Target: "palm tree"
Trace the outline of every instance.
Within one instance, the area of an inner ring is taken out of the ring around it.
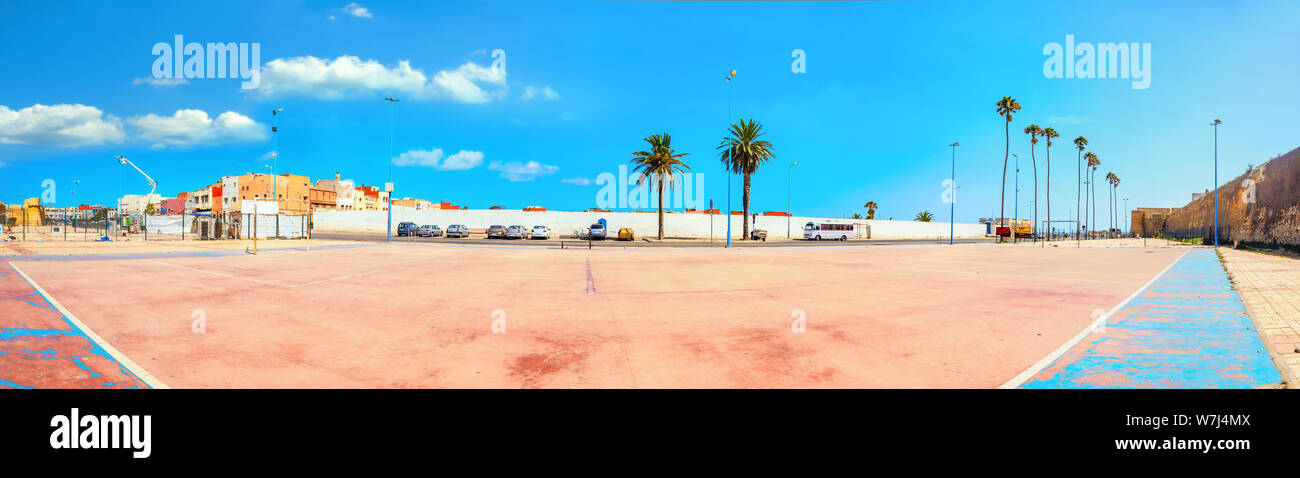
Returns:
[[[874,220],[874,215],[878,207],[877,203],[874,201],[868,201],[863,207],[867,209],[868,213],[866,219],[870,220]]]
[[[1021,109],[1021,105],[1013,98],[1009,96],[1005,96],[995,104],[997,114],[1005,118],[1005,132],[1006,146],[1004,154],[1004,165],[1002,175],[1002,181],[999,216],[999,225],[1001,225],[1005,216],[1005,188],[1007,165],[1009,158],[1009,125],[1012,120],[1012,116]],[[999,242],[1002,242],[1002,236],[999,236]]]
[[[1093,226],[1096,222],[1096,208],[1095,175],[1099,165],[1101,164],[1096,155],[1089,151],[1089,166],[1091,167],[1089,180],[1091,204],[1089,224]]]
[[[848,217],[851,219],[863,219],[862,215],[858,213],[854,213]]]
[[[1037,137],[1044,132],[1038,125],[1032,123],[1024,129],[1025,134],[1029,134],[1031,138],[1031,160],[1033,165],[1034,183],[1034,221],[1035,227],[1038,223],[1037,210],[1038,201],[1037,190],[1037,181],[1036,160],[1034,156],[1034,147],[1038,141]],[[1037,240],[1037,234],[1035,234],[1035,243]]]
[[[1047,166],[1047,173],[1046,177],[1047,193],[1046,197],[1047,209],[1048,240],[1052,239],[1050,200],[1051,196],[1050,191],[1050,149],[1053,139],[1059,137],[1059,135],[1054,128],[1049,127],[1043,129],[1042,135],[1046,138]]]
[[[928,211],[921,211],[915,216],[914,220],[921,222],[931,222],[934,218],[933,214]]]
[[[1082,164],[1081,160],[1084,149],[1088,145],[1088,141],[1084,136],[1080,136],[1073,140],[1073,142],[1077,149],[1077,172],[1076,195],[1076,219],[1080,221],[1076,225],[1076,240],[1080,237],[1082,229],[1077,226],[1082,223],[1081,206],[1080,200],[1082,188]]]
[[[748,236],[749,224],[749,209],[751,185],[751,176],[762,165],[774,157],[772,144],[768,141],[758,139],[763,135],[762,124],[751,119],[747,122],[743,118],[735,124],[731,125],[730,136],[723,139],[718,149],[722,150],[720,158],[724,165],[733,173],[743,175],[743,191],[742,195],[743,213],[743,236]]]
[[[1091,192],[1091,187],[1084,190],[1090,196],[1085,196],[1083,207],[1083,214],[1080,218],[1084,219],[1086,225],[1091,226],[1093,222],[1087,218],[1089,218]],[[1094,152],[1088,152],[1083,155],[1086,162],[1085,170],[1090,173],[1099,162]],[[1087,180],[1083,184],[1091,185],[1091,180]]]
[[[1109,173],[1111,188],[1111,201],[1112,217],[1114,218],[1112,221],[1112,230],[1119,229],[1123,218],[1119,216],[1118,206],[1117,187],[1120,182],[1119,177],[1113,173]]]
[[[1108,172],[1104,178],[1110,187],[1108,190],[1108,203],[1109,227],[1107,233],[1108,238],[1110,233],[1114,228],[1114,224],[1115,220],[1114,216],[1113,199],[1113,195],[1114,193],[1113,188],[1115,176],[1112,172]]]
[[[683,163],[680,159],[690,153],[676,154],[671,146],[671,137],[666,133],[661,135],[654,134],[644,139],[650,146],[650,150],[635,152],[632,162],[635,166],[633,172],[640,173],[637,181],[638,187],[648,179],[657,181],[658,191],[658,239],[664,239],[664,203],[663,198],[665,186],[672,188],[676,182],[677,173],[685,174],[690,168]]]

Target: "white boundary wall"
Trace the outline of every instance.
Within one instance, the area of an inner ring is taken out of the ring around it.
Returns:
[[[632,227],[639,238],[657,235],[658,227],[657,213],[494,210],[419,210],[398,206],[393,208],[392,225],[394,234],[398,223],[408,220],[420,225],[433,224],[445,229],[449,224],[462,224],[473,230],[485,229],[491,225],[550,226],[554,235],[570,235],[583,231],[596,220],[605,218],[612,234],[622,227]],[[864,232],[869,226],[872,239],[949,237],[949,223],[800,217],[789,217],[789,232],[796,238],[802,238],[802,225],[808,222],[852,223],[867,226],[854,228]],[[317,231],[384,232],[387,218],[387,211],[316,211],[314,222]],[[705,238],[710,236],[711,223],[713,237],[725,237],[728,216],[721,215],[665,213],[665,236]],[[770,238],[787,238],[787,217],[760,216],[756,220],[756,228],[767,230]],[[984,224],[956,223],[956,237],[984,237],[986,229]],[[742,217],[731,216],[733,237],[741,237]]]

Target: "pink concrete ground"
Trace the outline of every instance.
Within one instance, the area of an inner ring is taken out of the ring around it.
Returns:
[[[561,250],[541,248],[490,248],[438,245],[395,245],[350,248],[276,251],[253,255],[54,261],[11,260],[82,321],[149,372],[172,387],[557,387],[996,387],[1032,365],[1091,323],[1093,309],[1110,309],[1176,260],[1181,249],[1016,248],[991,246],[696,250],[662,249]],[[195,309],[206,317],[206,335],[191,332]],[[799,309],[806,319],[806,333],[791,331]],[[502,317],[505,331],[494,334],[493,322]],[[588,293],[588,262],[594,293]]]

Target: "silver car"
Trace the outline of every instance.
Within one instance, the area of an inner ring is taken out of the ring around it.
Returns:
[[[510,239],[521,239],[525,238],[525,227],[518,225],[511,225],[506,231],[505,238]]]
[[[435,225],[424,225],[415,230],[415,235],[421,237],[439,237],[443,235],[443,231],[439,227]]]
[[[455,224],[453,225],[449,225],[446,231],[446,237],[451,238],[464,238],[469,236],[468,228],[463,225]]]

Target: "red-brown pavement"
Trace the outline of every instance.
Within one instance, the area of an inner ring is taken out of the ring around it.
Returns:
[[[1093,309],[1109,310],[1165,268],[1183,252],[1176,249],[1013,248],[994,245],[754,249],[570,249],[454,246],[422,244],[264,252],[258,255],[186,256],[100,260],[11,260],[86,325],[167,385],[180,388],[269,387],[281,388],[400,387],[854,387],[993,388],[1026,369],[1091,324]],[[206,321],[205,335],[191,331],[198,310]],[[791,325],[804,316],[806,332],[796,334]],[[588,269],[595,291],[588,293]]]

